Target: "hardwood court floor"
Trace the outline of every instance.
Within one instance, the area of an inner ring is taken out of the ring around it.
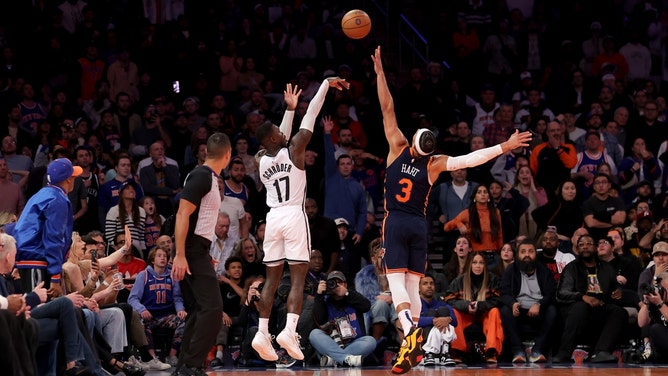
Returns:
[[[596,375],[607,376],[647,376],[668,375],[668,366],[664,365],[657,366],[653,365],[591,365],[575,366],[526,365],[516,366],[509,364],[500,364],[496,366],[459,366],[451,368],[437,367],[432,368],[418,367],[412,369],[406,376],[540,376],[592,376]],[[374,367],[356,368],[349,368],[341,367],[335,368],[299,367],[285,369],[263,368],[227,368],[215,371],[208,371],[209,376],[223,376],[238,375],[244,372],[252,372],[252,376],[386,376],[393,376],[389,368]],[[171,370],[167,372],[148,372],[147,376],[170,376]]]

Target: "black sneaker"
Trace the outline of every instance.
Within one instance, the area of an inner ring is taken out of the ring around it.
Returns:
[[[604,351],[600,351],[593,355],[589,360],[593,363],[610,363],[617,362],[618,360],[619,359],[612,354],[608,352]]]
[[[217,357],[216,357],[211,361],[210,366],[212,368],[219,368],[224,366],[223,360]]]
[[[452,367],[456,365],[456,361],[452,358],[449,352],[448,352],[441,354],[439,362],[440,362],[440,365],[448,367]]]
[[[196,367],[191,367],[184,365],[182,365],[176,369],[171,375],[172,376],[207,376],[207,374],[203,369]]]
[[[434,353],[426,352],[424,356],[423,363],[424,366],[427,367],[432,367],[436,365],[436,358]]]

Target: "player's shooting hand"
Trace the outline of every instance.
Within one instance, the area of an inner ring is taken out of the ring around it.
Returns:
[[[287,110],[295,110],[298,104],[299,97],[303,91],[296,85],[292,88],[292,83],[287,83],[286,88],[284,91],[284,100],[287,106]]]
[[[172,268],[171,276],[173,280],[180,281],[185,277],[185,274],[191,275],[188,263],[185,256],[177,254],[174,258]]]
[[[326,79],[328,82],[330,87],[335,88],[340,91],[344,89],[349,89],[350,87],[350,83],[339,77],[330,77]]]

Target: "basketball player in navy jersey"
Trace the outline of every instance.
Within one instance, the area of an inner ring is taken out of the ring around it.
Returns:
[[[385,135],[388,141],[390,149],[387,160],[385,187],[385,206],[386,212],[383,224],[383,248],[381,252],[393,301],[395,305],[405,338],[392,370],[396,375],[405,373],[422,360],[422,329],[416,326],[421,310],[421,302],[419,292],[419,280],[424,276],[428,245],[427,241],[428,227],[425,212],[427,200],[432,184],[442,172],[477,166],[507,151],[528,145],[531,135],[527,132],[520,133],[516,131],[507,141],[495,146],[479,150],[460,157],[451,157],[444,155],[430,155],[435,151],[436,138],[430,130],[423,128],[416,132],[411,146],[398,127],[393,102],[382,67],[380,46],[372,57],[377,78],[377,89],[383,117]]]
[[[268,361],[276,361],[278,357],[272,345],[268,324],[275,294],[283,272],[284,262],[288,262],[290,270],[291,286],[287,301],[287,320],[285,328],[276,337],[276,341],[293,359],[304,360],[296,332],[296,327],[302,307],[303,291],[310,258],[310,238],[308,218],[305,212],[306,178],[304,158],[307,145],[311,139],[316,118],[321,109],[329,88],[333,87],[339,90],[349,87],[349,83],[337,77],[332,77],[324,80],[310,103],[299,130],[292,138],[288,146],[287,138],[290,134],[294,113],[301,91],[288,84],[284,97],[288,106],[280,128],[270,123],[266,123],[257,128],[256,137],[265,150],[259,153],[259,174],[267,192],[267,204],[270,208],[266,221],[265,237],[263,243],[264,257],[263,261],[267,268],[267,276],[258,306],[260,315],[258,331],[252,342],[252,346],[261,358]]]

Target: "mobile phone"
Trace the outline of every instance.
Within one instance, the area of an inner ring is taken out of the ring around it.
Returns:
[[[90,250],[91,256],[91,263],[93,263],[97,262],[97,250],[94,248]]]
[[[177,80],[172,82],[172,89],[174,93],[180,93],[180,82]]]

